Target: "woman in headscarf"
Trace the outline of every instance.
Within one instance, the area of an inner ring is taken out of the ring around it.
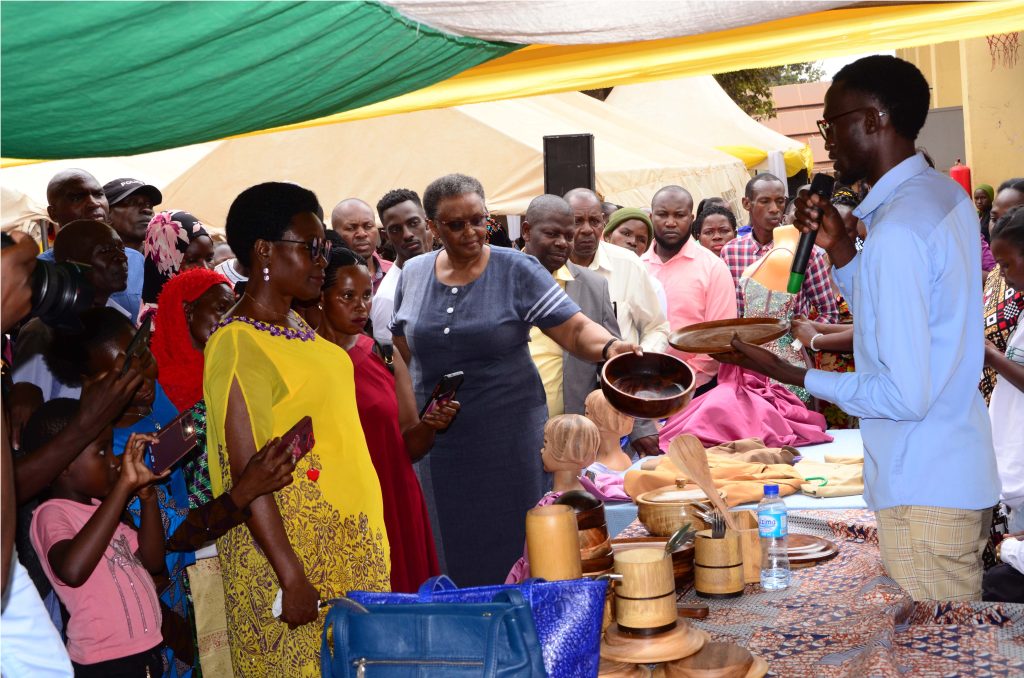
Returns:
[[[174,210],[157,213],[150,221],[143,244],[145,258],[143,301],[148,304],[156,304],[157,298],[166,282],[179,273],[196,268],[213,269],[214,244],[204,226],[196,217],[185,211]]]
[[[995,192],[992,186],[987,184],[978,184],[974,192],[973,197],[979,216],[981,233],[987,244],[990,243],[990,214],[995,196]]]

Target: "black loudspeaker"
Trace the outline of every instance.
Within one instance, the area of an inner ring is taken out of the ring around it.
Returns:
[[[575,135],[543,136],[544,162],[544,185],[546,193],[562,196],[571,189],[581,187],[595,190],[594,147],[594,138],[592,134],[579,134]]]

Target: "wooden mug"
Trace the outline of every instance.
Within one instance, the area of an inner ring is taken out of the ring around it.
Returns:
[[[571,507],[564,505],[550,505],[534,508],[527,512],[526,521],[527,548],[530,564],[531,576],[545,579],[549,581],[576,579],[582,576],[579,540],[575,515]]]
[[[698,596],[713,598],[730,598],[742,595],[744,587],[744,579],[742,549],[739,532],[727,529],[723,538],[714,539],[710,530],[698,531],[695,540],[694,577],[694,589]]]
[[[662,546],[628,549],[614,554],[614,572],[622,576],[615,589],[615,618],[620,630],[628,634],[649,636],[671,630],[676,627],[677,614],[672,560]]]

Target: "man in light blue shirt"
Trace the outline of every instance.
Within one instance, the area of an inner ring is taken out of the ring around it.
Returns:
[[[854,314],[855,373],[835,373],[795,368],[762,349],[738,341],[733,344],[746,357],[739,363],[784,382],[804,385],[813,395],[836,404],[850,414],[860,417],[865,450],[865,498],[877,516],[882,560],[889,574],[917,600],[980,600],[982,557],[999,488],[989,421],[977,384],[983,364],[982,289],[977,217],[971,198],[953,181],[930,168],[913,144],[928,112],[928,83],[913,65],[894,57],[874,55],[850,64],[836,75],[826,97],[820,127],[839,179],[848,185],[863,178],[873,187],[854,213],[867,225],[868,236],[860,253],[831,203],[803,192],[797,201],[796,223],[803,230],[818,229],[817,243],[828,251],[836,279]]]

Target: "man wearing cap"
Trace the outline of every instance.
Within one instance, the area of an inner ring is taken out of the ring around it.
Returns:
[[[90,219],[110,223],[111,217],[107,195],[96,179],[89,173],[79,169],[70,169],[59,172],[51,179],[47,187],[48,214],[56,224],[56,233],[68,223],[82,219]],[[141,304],[145,257],[137,250],[124,246],[128,264],[128,275],[125,289],[112,295],[110,299],[130,314],[132,321],[137,320]],[[38,256],[40,260],[54,261],[53,249],[47,249]],[[146,183],[139,181],[137,187],[146,187]],[[138,181],[126,179],[117,181]]]
[[[672,329],[679,329],[696,323],[737,317],[735,287],[728,268],[720,258],[701,246],[691,236],[691,226],[694,218],[692,196],[684,187],[672,185],[664,187],[655,193],[651,204],[654,246],[641,257],[650,271],[664,285],[668,295],[668,318]],[[695,371],[697,394],[712,387],[718,370],[717,362],[709,356],[686,353],[670,348],[668,352],[681,358]]]
[[[640,258],[647,252],[653,239],[653,226],[649,215],[644,210],[635,208],[620,208],[608,216],[603,237],[604,241],[634,251]],[[666,291],[662,283],[651,273],[649,278],[654,289],[663,313],[668,317],[668,311]]]
[[[522,226],[525,253],[534,256],[548,270],[570,298],[578,304],[582,313],[591,320],[603,326],[615,337],[619,337],[619,329],[610,300],[608,283],[600,275],[571,263],[568,259],[575,228],[572,208],[559,196],[545,194],[534,199],[529,205]],[[535,326],[530,332],[530,353],[540,375],[544,386],[550,416],[565,414],[583,414],[586,396],[599,386],[599,365],[579,360],[567,352]]]
[[[154,207],[162,202],[162,194],[157,188],[137,179],[129,178],[120,178],[107,183],[103,187],[109,206],[109,223],[120,236],[126,248],[130,248],[141,252],[148,224],[154,215]]]

